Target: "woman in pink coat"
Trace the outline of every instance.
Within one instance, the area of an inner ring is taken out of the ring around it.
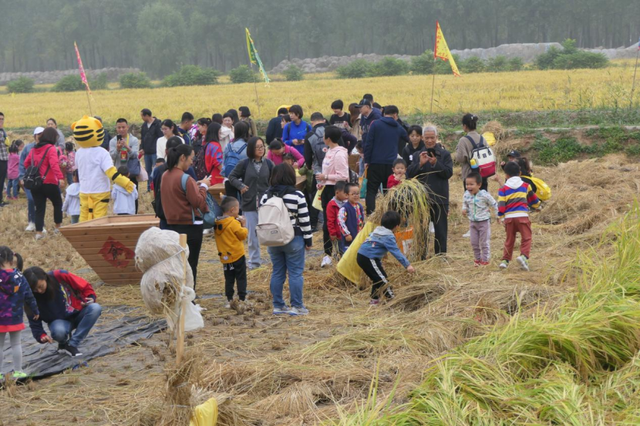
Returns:
[[[289,146],[284,144],[281,139],[274,139],[269,145],[269,151],[266,157],[276,165],[283,163],[283,158],[285,154],[292,154],[295,160],[294,165],[295,168],[299,168],[303,166],[305,161],[303,156],[301,155],[299,151]]]

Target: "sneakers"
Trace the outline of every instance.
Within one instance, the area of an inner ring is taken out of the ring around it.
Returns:
[[[393,292],[391,287],[389,287],[384,293],[386,299],[391,300],[394,298],[395,298],[395,294]]]
[[[480,261],[479,264],[481,266],[486,266],[490,265],[490,262],[488,261],[484,262],[486,261]]]
[[[376,306],[380,304],[380,303],[379,299],[371,299],[370,301],[370,305],[372,306]]]
[[[25,373],[21,371],[14,371],[12,374],[12,378],[15,380],[19,380],[28,378],[28,375]]]
[[[225,305],[224,306],[225,309],[230,309],[231,307],[231,301],[227,301]]]
[[[502,269],[507,269],[509,265],[509,261],[506,260],[502,260],[500,264],[499,263],[499,268]]]
[[[331,256],[325,255],[322,260],[321,264],[321,268],[323,268],[327,266],[331,266],[332,264],[332,260]]]
[[[27,227],[25,228],[25,232],[34,232],[36,229],[35,223],[33,222],[29,222]]]
[[[38,233],[37,235],[36,233],[35,240],[38,241],[42,239],[46,237],[45,236],[44,233]]]
[[[274,308],[272,312],[274,316],[275,315],[289,315],[291,311],[291,308],[285,306],[281,308]]]
[[[527,272],[530,271],[529,264],[529,262],[526,256],[525,255],[521,255],[517,257],[516,260],[519,264],[522,270],[527,271]]]
[[[53,233],[51,233],[55,236],[60,235],[60,232],[58,228],[54,228]]]
[[[292,307],[289,312],[289,315],[294,316],[305,316],[309,314],[309,312],[307,308],[303,307]]]
[[[482,265],[480,264],[483,263],[479,260],[474,260],[474,267],[476,267],[476,268]]]
[[[430,222],[429,225],[429,231],[431,234],[435,234],[435,228],[433,222]]]
[[[464,234],[463,235],[462,237],[465,238],[470,238],[470,230]]]
[[[59,352],[65,353],[72,357],[82,356],[81,355],[83,354],[77,348],[71,345],[67,344],[60,346]]]

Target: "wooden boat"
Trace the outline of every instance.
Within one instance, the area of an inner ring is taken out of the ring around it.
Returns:
[[[81,223],[61,227],[60,232],[65,237],[106,285],[139,285],[142,275],[135,267],[135,247],[141,234],[148,229],[159,224],[159,219],[152,214],[144,215],[120,216],[109,216]]]

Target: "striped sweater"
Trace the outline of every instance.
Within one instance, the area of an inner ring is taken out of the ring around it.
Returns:
[[[282,198],[289,211],[290,219],[295,231],[295,236],[303,236],[306,246],[312,247],[312,235],[309,212],[304,194],[293,187],[278,185],[269,188],[260,201],[260,206],[266,203],[267,200],[273,196],[277,196]]]
[[[498,192],[499,197],[498,202],[498,217],[511,218],[524,217],[528,217],[529,209],[537,209],[540,205],[540,201],[529,185],[523,181],[520,177],[511,177],[506,182],[504,186]]]

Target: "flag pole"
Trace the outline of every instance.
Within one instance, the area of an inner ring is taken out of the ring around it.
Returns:
[[[87,89],[85,87],[85,92],[87,96],[87,99],[90,112],[90,116],[93,117],[92,109],[90,99],[89,93]]]
[[[257,84],[255,74],[253,74],[253,66],[250,62],[251,71],[252,69],[252,74],[254,85],[255,92],[256,98],[256,102],[258,111],[258,115],[259,117],[261,116],[260,109],[259,98],[257,88]]]
[[[437,61],[434,57],[434,65],[432,71],[432,82],[431,101],[430,114],[433,114],[433,102],[434,98],[435,80],[435,69],[436,61]]]
[[[630,101],[630,110],[633,106],[633,99],[635,88],[636,80],[638,65],[638,61],[640,57],[640,40],[639,42],[638,48],[637,52],[635,65],[634,74],[631,92]]]

